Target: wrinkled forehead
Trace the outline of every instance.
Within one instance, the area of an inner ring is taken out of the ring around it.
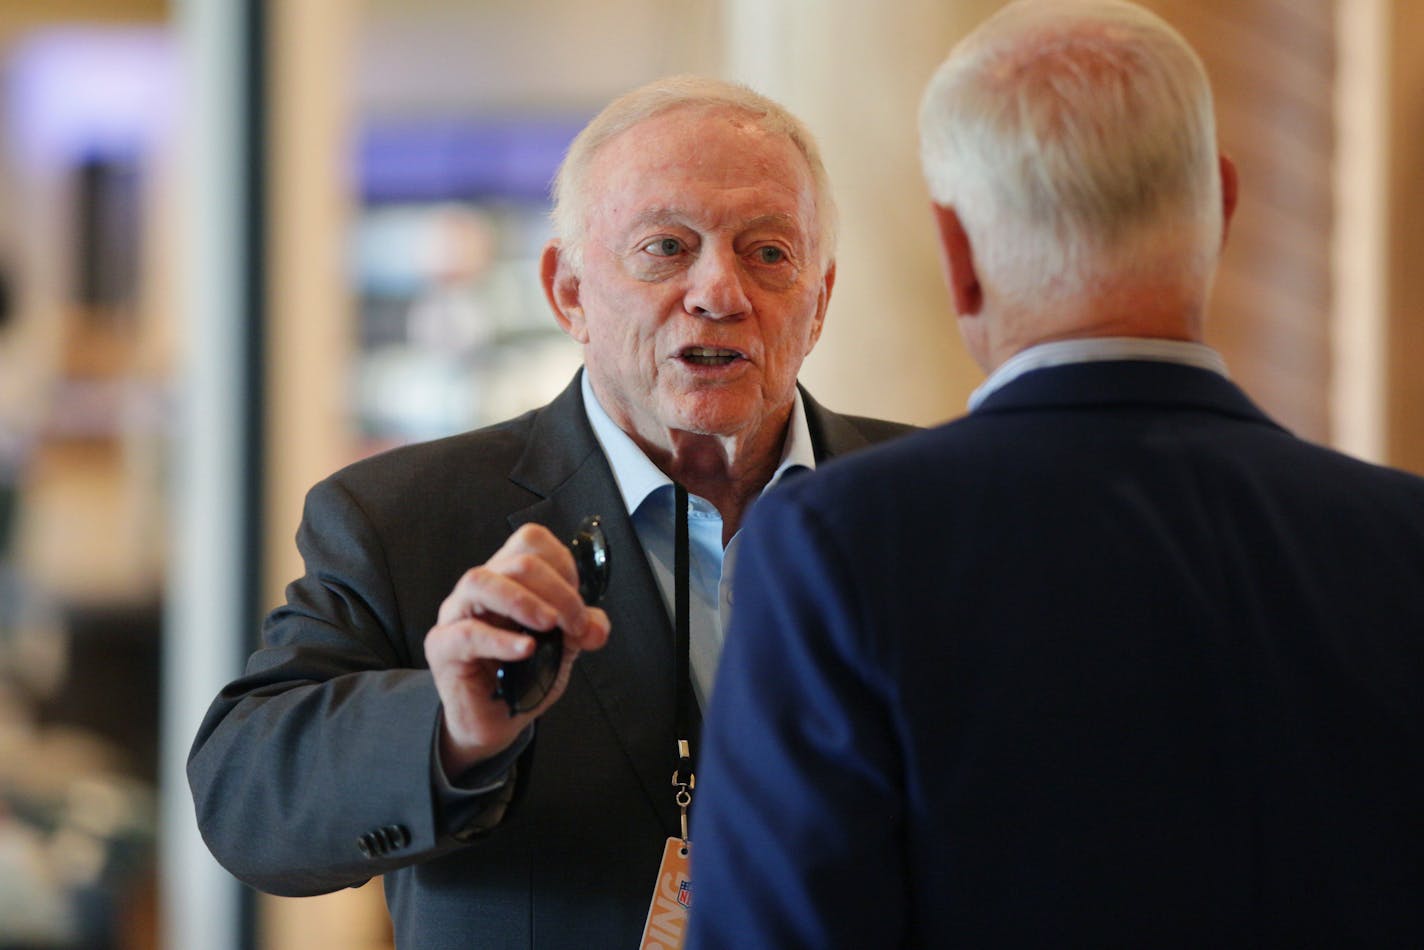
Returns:
[[[730,213],[763,218],[775,216],[797,223],[811,234],[817,230],[817,217],[814,180],[807,159],[789,136],[761,125],[755,116],[721,106],[717,108],[677,108],[640,121],[607,141],[592,159],[588,180],[590,228],[614,218],[621,221],[676,209],[691,217],[718,217]]]

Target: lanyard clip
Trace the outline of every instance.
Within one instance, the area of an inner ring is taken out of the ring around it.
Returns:
[[[690,746],[688,740],[678,739],[678,757],[677,766],[673,775],[672,784],[676,786],[685,786],[689,788],[695,788],[695,776],[692,771],[691,764]],[[689,779],[685,782],[679,779],[685,769]]]
[[[681,836],[685,846],[688,841],[688,814],[692,799],[692,792],[695,788],[695,776],[691,767],[690,745],[687,740],[681,738],[678,742],[678,765],[672,776],[672,785],[677,788],[675,799],[680,811]],[[686,779],[681,778],[685,771]]]

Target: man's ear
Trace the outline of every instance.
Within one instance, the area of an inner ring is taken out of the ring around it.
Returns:
[[[983,292],[975,268],[970,240],[955,210],[949,206],[932,204],[932,209],[939,234],[941,257],[946,279],[957,314],[962,317],[978,314],[983,307]]]
[[[818,341],[824,328],[824,322],[835,281],[836,273],[836,265],[833,260],[827,268],[822,279],[823,286],[818,298],[816,315],[807,350],[808,354]]]
[[[1237,205],[1239,184],[1238,173],[1233,161],[1225,153],[1220,153],[1218,158],[1221,181],[1221,188],[1223,207],[1221,242],[1224,246],[1232,219]]]
[[[541,258],[541,282],[548,302],[561,329],[578,343],[586,344],[589,339],[580,296],[580,279],[570,265],[568,256],[556,238],[545,245]]]

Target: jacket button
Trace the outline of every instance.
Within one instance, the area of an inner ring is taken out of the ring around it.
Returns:
[[[401,848],[409,843],[409,833],[403,825],[386,825],[377,830],[374,835],[376,848],[382,855]]]
[[[408,845],[411,839],[408,830],[402,825],[387,825],[362,834],[357,838],[357,845],[362,854],[368,858],[380,857]]]

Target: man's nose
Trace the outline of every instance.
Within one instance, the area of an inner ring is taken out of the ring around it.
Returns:
[[[745,292],[739,258],[731,248],[706,248],[689,271],[690,284],[685,301],[686,310],[692,315],[712,319],[724,319],[744,314],[750,310],[751,304]]]

